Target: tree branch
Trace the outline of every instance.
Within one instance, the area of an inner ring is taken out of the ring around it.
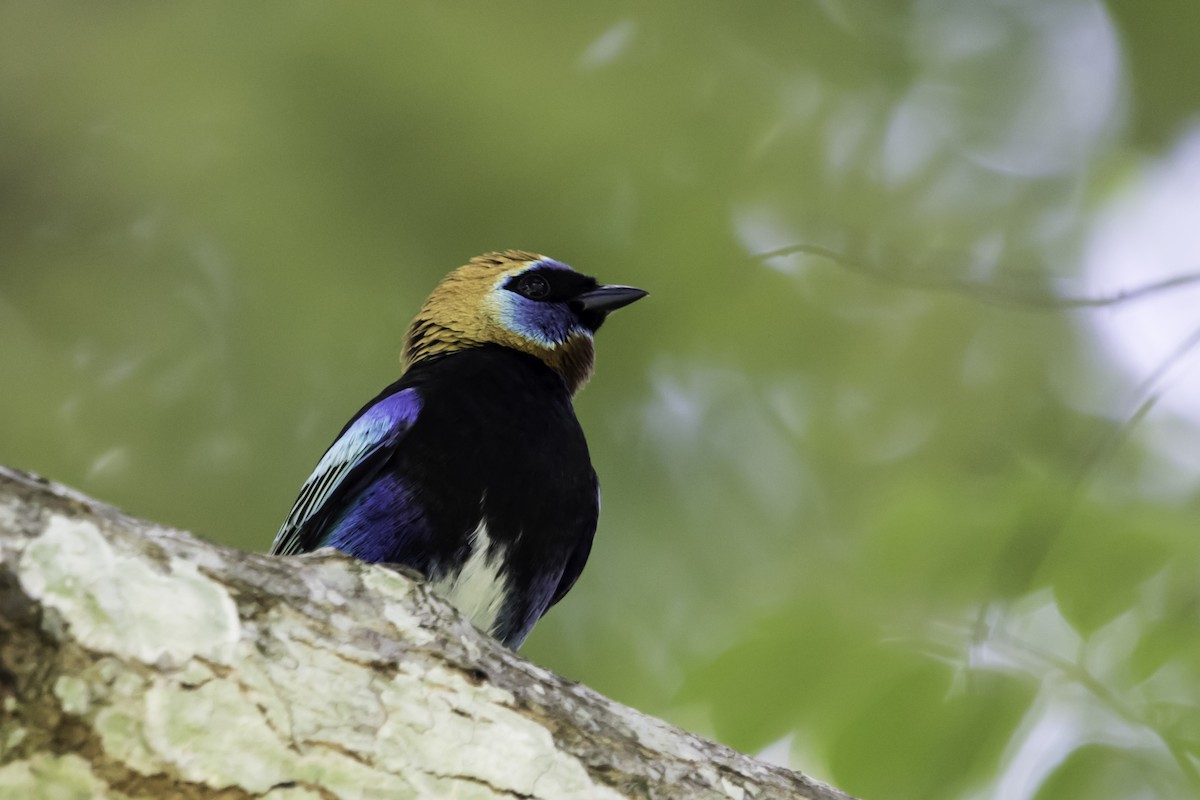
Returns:
[[[849,796],[800,774],[757,761],[627,708],[537,667],[478,632],[418,582],[394,570],[328,553],[282,559],[221,547],[139,520],[36,476],[0,469],[0,795],[29,796],[316,799],[430,797],[515,798],[798,798],[846,800]]]
[[[992,304],[1020,309],[1042,310],[1102,308],[1137,301],[1156,294],[1200,283],[1200,273],[1186,273],[1144,284],[1103,296],[1074,296],[1051,293],[1041,283],[1043,276],[1030,276],[1038,285],[1025,286],[966,278],[957,275],[933,274],[914,268],[909,261],[898,253],[891,253],[887,259],[880,259],[889,266],[884,268],[852,255],[814,244],[795,244],[751,256],[755,263],[800,254],[823,258],[850,271],[886,283],[912,289],[958,293]]]

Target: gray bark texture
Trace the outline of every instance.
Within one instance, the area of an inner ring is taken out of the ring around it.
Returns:
[[[346,798],[780,798],[843,799],[849,796],[798,773],[755,760],[629,709],[534,665],[478,632],[418,581],[394,569],[357,562],[334,553],[282,559],[224,548],[135,518],[36,476],[0,467],[0,798],[199,798],[296,800]]]

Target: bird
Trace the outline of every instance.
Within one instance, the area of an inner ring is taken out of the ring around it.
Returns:
[[[572,400],[594,371],[594,336],[609,313],[643,298],[648,292],[631,286],[605,285],[559,261],[533,252],[509,250],[485,254],[450,272],[426,299],[403,337],[401,376],[350,418],[316,465],[271,544],[272,555],[294,555],[331,547],[364,561],[400,565],[421,573],[433,591],[458,608],[474,625],[515,651],[520,647],[537,621],[573,587],[589,557],[600,511],[599,484]]]

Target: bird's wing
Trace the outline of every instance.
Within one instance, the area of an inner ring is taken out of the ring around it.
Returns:
[[[378,398],[347,426],[325,453],[303,487],[289,514],[275,538],[270,552],[281,556],[310,551],[319,546],[333,510],[339,508],[347,494],[365,485],[386,462],[419,413],[422,403],[415,387],[410,387]]]
[[[599,486],[594,473],[592,479],[595,486],[595,506],[580,518],[579,538],[574,548],[569,555],[552,598],[546,608],[547,610],[559,602],[569,591],[580,576],[585,566],[591,551],[600,505]]]
[[[570,590],[581,574],[588,558],[593,543],[590,537],[576,545],[569,557],[559,582],[546,610],[558,603]]]

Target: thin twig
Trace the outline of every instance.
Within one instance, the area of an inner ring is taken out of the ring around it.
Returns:
[[[1089,457],[1076,487],[1077,493],[1085,486],[1096,464],[1102,463],[1127,437],[1130,431],[1145,418],[1162,396],[1163,391],[1161,386],[1175,366],[1200,345],[1200,326],[1197,327],[1177,345],[1133,391],[1132,397],[1137,403],[1131,414],[1099,441]]]
[[[1022,641],[1006,633],[999,633],[998,637],[1007,640],[1010,646],[1023,650],[1033,658],[1040,658],[1047,664],[1055,668],[1084,688],[1125,720],[1154,732],[1166,747],[1187,781],[1195,788],[1200,788],[1200,773],[1193,762],[1188,748],[1180,746],[1177,741],[1138,712],[1136,708],[1123,700],[1082,664],[1072,661],[1031,643]]]
[[[805,254],[824,258],[852,271],[892,284],[913,288],[966,294],[982,301],[1020,308],[1055,309],[1100,308],[1138,300],[1162,292],[1200,283],[1200,273],[1187,273],[1118,292],[1109,296],[1087,297],[1054,295],[1041,291],[952,277],[936,277],[900,270],[883,270],[847,255],[819,245],[795,244],[755,255],[753,260],[761,261],[798,254]]]

